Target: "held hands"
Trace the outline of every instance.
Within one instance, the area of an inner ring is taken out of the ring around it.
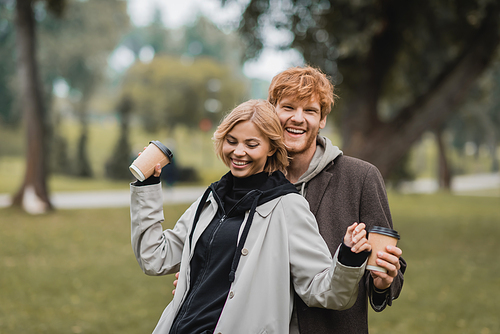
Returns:
[[[399,258],[402,254],[402,250],[395,246],[386,246],[386,252],[378,252],[376,261],[378,265],[387,269],[387,273],[376,271],[370,271],[376,288],[380,290],[384,290],[390,287],[395,276],[396,278],[400,265]],[[355,223],[348,227],[348,228],[344,238],[344,244],[349,247],[350,247],[352,252],[359,253],[363,251],[371,251],[371,246],[366,237],[365,223]],[[174,275],[177,279],[173,281],[174,289],[171,294],[175,295],[175,288],[177,287],[179,272]],[[159,164],[155,170],[155,177],[159,166]],[[161,171],[161,167],[158,172],[158,176]]]
[[[386,269],[387,269],[387,273],[372,270],[371,273],[373,279],[374,285],[377,289],[382,290],[389,288],[392,283],[394,278],[396,277],[401,266],[399,260],[402,254],[402,250],[395,246],[386,246],[386,252],[378,252],[376,261],[377,265]]]
[[[357,224],[359,223],[355,223],[348,227],[346,233],[344,237],[344,244],[349,247],[350,247],[352,252],[359,253],[365,251],[371,251],[371,246],[368,242],[366,236],[367,234],[365,228],[365,224],[363,223]]]

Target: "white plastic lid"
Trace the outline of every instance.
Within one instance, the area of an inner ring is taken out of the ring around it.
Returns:
[[[144,175],[139,168],[138,169],[134,164],[130,165],[129,169],[136,179],[137,179],[142,182],[143,181],[145,180],[145,176]]]

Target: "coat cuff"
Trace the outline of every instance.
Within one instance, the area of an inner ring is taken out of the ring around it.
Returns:
[[[156,177],[153,175],[148,178],[141,182],[142,181],[136,180],[136,181],[132,183],[132,185],[137,186],[145,186],[149,185],[158,184],[160,183],[160,177]]]
[[[351,248],[342,243],[340,247],[338,258],[338,259],[340,263],[346,266],[353,267],[359,267],[365,262],[368,257],[370,253],[371,252],[367,252],[355,253],[351,251]]]
[[[369,298],[370,304],[375,312],[380,312],[384,310],[387,306],[392,304],[391,291],[391,287],[384,290],[377,289],[373,283],[373,279],[370,274],[369,283]]]

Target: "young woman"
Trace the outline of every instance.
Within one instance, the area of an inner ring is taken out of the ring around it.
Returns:
[[[236,107],[221,123],[214,135],[216,153],[231,170],[211,186],[180,218],[173,229],[163,231],[161,224],[163,220],[163,204],[161,187],[159,183],[160,165],[152,178],[131,185],[131,218],[132,244],[136,258],[144,272],[149,275],[164,275],[180,271],[176,292],[172,301],[165,309],[154,331],[161,334],[176,333],[203,334],[210,333],[237,334],[248,333],[287,333],[292,312],[294,289],[308,306],[336,309],[349,308],[356,300],[358,283],[364,272],[367,253],[371,248],[366,239],[364,224],[353,224],[347,230],[343,243],[338,249],[333,260],[323,239],[319,234],[316,222],[306,201],[286,179],[283,173],[289,161],[282,138],[282,128],[272,105],[262,100],[250,100]]]

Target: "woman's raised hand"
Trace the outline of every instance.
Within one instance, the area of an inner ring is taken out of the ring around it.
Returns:
[[[371,246],[368,242],[366,236],[367,234],[365,228],[366,227],[364,223],[355,223],[348,227],[344,239],[344,244],[352,249],[350,250],[355,253],[359,253],[365,251],[371,251]]]

